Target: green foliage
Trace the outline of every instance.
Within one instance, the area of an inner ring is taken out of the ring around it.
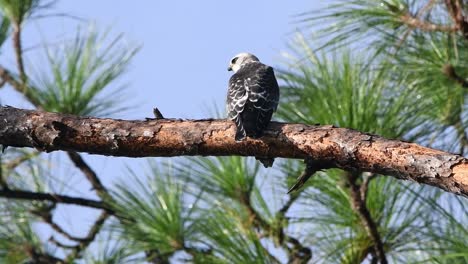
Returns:
[[[42,243],[32,227],[33,218],[25,212],[25,208],[20,203],[16,203],[2,199],[2,204],[0,207],[2,212],[0,215],[0,262],[8,264],[24,263],[31,258],[28,253],[29,251],[34,250],[38,253],[44,252]]]
[[[129,253],[129,243],[119,239],[119,235],[109,232],[101,235],[95,240],[97,244],[95,248],[89,249],[84,253],[85,259],[85,263],[90,264],[121,264],[128,263],[143,262],[142,257],[139,258]]]
[[[331,124],[343,127],[348,127],[389,137],[401,137],[417,126],[419,121],[417,113],[423,109],[412,101],[415,95],[412,89],[404,89],[402,83],[406,80],[404,75],[394,76],[395,67],[385,62],[375,61],[368,57],[363,58],[354,56],[347,51],[340,55],[335,54],[330,57],[324,54],[320,57],[315,54],[304,37],[299,34],[294,51],[299,57],[288,56],[289,62],[286,69],[281,70],[278,76],[285,84],[281,87],[282,95],[282,102],[279,108],[279,116],[288,121],[310,123]]]
[[[220,203],[217,207],[207,212],[199,226],[200,230],[204,235],[205,240],[214,253],[221,260],[215,261],[218,263],[275,263],[273,258],[270,257],[268,252],[263,246],[251,223],[250,215],[243,210],[236,210],[227,205]]]
[[[51,6],[55,1],[48,2],[41,0],[0,0],[0,9],[3,14],[10,20],[17,25],[19,25],[27,18],[36,11],[41,8],[46,8]]]
[[[193,214],[196,207],[196,202],[190,206],[184,203],[184,185],[175,181],[172,174],[168,171],[159,171],[156,165],[152,164],[150,173],[146,179],[142,180],[140,176],[130,172],[134,187],[128,186],[128,179],[116,185],[116,190],[113,196],[116,202],[113,206],[122,222],[117,227],[123,236],[131,238],[134,243],[128,246],[136,252],[146,251],[150,253],[155,252],[159,255],[167,257],[171,255],[176,251],[185,249],[187,242],[196,238],[197,232],[193,229],[196,222],[193,218]]]
[[[204,194],[200,199],[209,204],[216,204],[223,200],[228,200],[232,202],[233,206],[242,205],[245,210],[256,210],[261,213],[262,221],[273,222],[273,215],[264,196],[260,191],[257,181],[261,174],[260,163],[251,159],[235,156],[231,157],[195,158],[190,158],[190,165],[184,164],[177,165],[177,169],[186,182],[190,183],[195,190],[203,190]]]
[[[353,205],[350,182],[346,180],[350,173],[335,169],[317,172],[300,191],[286,195],[287,188],[304,169],[298,161],[277,161],[274,169],[263,170],[252,158],[232,157],[177,159],[176,165],[163,167],[151,162],[146,176],[130,170],[125,179],[110,187],[112,199],[108,200],[115,214],[98,236],[97,241],[79,257],[87,263],[136,263],[146,261],[162,263],[180,262],[203,263],[372,263],[376,261],[373,243],[362,217]],[[454,24],[443,1],[389,0],[382,1],[338,0],[323,10],[304,13],[301,17],[303,24],[319,27],[314,41],[303,35],[298,35],[277,75],[281,81],[281,104],[276,116],[285,121],[313,124],[320,123],[352,128],[386,137],[405,139],[450,150],[464,149],[468,144],[465,129],[468,123],[465,99],[466,77],[468,73],[468,42],[460,32],[438,31],[437,27],[449,27]],[[400,181],[389,177],[353,172],[358,177],[355,183],[361,191],[368,189],[361,196],[382,241],[386,256],[390,263],[468,263],[468,215],[466,199],[451,196],[433,188]],[[46,64],[36,68],[35,76],[28,76],[28,97],[44,110],[81,115],[108,115],[124,109],[126,101],[116,86],[138,49],[122,45],[122,34],[112,38],[109,31],[99,32],[91,28],[88,33],[78,30],[73,40],[58,46],[45,46]],[[29,212],[55,212],[56,206],[49,202],[7,202],[0,207],[4,213],[0,217],[0,262],[19,263],[31,260],[30,248],[45,254],[47,242],[42,242],[31,227],[36,221]],[[2,176],[11,188],[47,192],[73,191],[73,187],[50,174],[50,161],[34,158],[35,154],[13,151],[2,157]],[[13,23],[13,29],[45,5],[43,1],[1,1],[0,45],[7,39]],[[311,248],[312,260],[298,258],[299,253]],[[415,20],[435,27],[431,29],[411,25]],[[18,159],[20,165],[8,166]],[[362,47],[367,50],[361,55]]]
[[[247,200],[254,187],[256,177],[259,171],[259,167],[258,163],[254,163],[244,158],[236,156],[231,157],[197,158],[190,158],[191,165],[182,164],[176,168],[183,174],[187,176],[187,180],[199,187],[204,189],[207,193],[215,195],[222,195],[235,200]]]
[[[0,48],[9,36],[10,26],[10,20],[6,17],[4,16],[0,18],[1,19],[0,26]]]
[[[333,47],[349,45],[353,46],[355,42],[360,42],[364,39],[371,39],[373,45],[381,46],[382,39],[388,39],[393,40],[392,34],[401,35],[401,28],[402,24],[400,17],[409,10],[411,0],[395,0],[377,1],[355,0],[348,1],[346,0],[338,0],[328,6],[317,15],[316,11],[303,13],[300,17],[301,21],[309,25],[317,26],[319,20],[321,25],[317,35],[322,38],[324,43],[322,47]]]
[[[122,95],[122,86],[115,88],[114,92],[102,93],[125,72],[131,60],[139,49],[122,46],[123,34],[110,39],[108,31],[101,33],[91,28],[85,35],[79,29],[72,43],[65,43],[57,49],[56,46],[46,47],[47,63],[46,72],[43,67],[39,67],[37,75],[32,79],[32,86],[36,88],[31,91],[31,95],[44,110],[79,115],[107,115],[124,110],[128,99]]]
[[[448,74],[452,70],[458,75],[463,76],[467,76],[468,72],[468,66],[467,62],[468,56],[468,46],[465,40],[458,36],[454,35],[448,35],[438,32],[430,34],[415,33],[411,36],[395,57],[395,63],[404,68],[408,75],[408,82],[412,82],[417,90],[420,103],[424,103],[431,105],[432,111],[425,112],[423,116],[430,122],[438,123],[441,125],[453,125],[459,123],[466,106],[464,98],[465,92]],[[463,119],[463,123],[467,122]]]
[[[468,216],[467,203],[465,198],[457,197],[452,197],[449,195],[445,194],[436,199],[430,199],[426,198],[425,202],[430,205],[433,211],[428,221],[436,224],[426,231],[426,235],[433,241],[435,246],[433,255],[428,257],[429,261],[436,263],[466,263],[468,260],[468,246],[466,242],[468,235],[468,227],[467,229]]]
[[[385,96],[400,99],[407,105],[416,104],[420,110],[405,111],[407,117],[413,117],[418,119],[414,124],[410,139],[428,145],[450,151],[463,153],[467,141],[463,129],[468,124],[465,99],[465,89],[460,89],[462,80],[468,75],[466,62],[468,43],[460,30],[453,32],[454,23],[447,6],[448,1],[425,1],[409,0],[365,1],[361,0],[339,1],[329,5],[319,13],[307,12],[301,15],[302,22],[306,24],[320,22],[321,26],[316,35],[323,45],[319,48],[333,48],[344,46],[354,48],[365,47],[367,54],[375,64],[391,64],[394,68],[389,70],[387,77],[392,81],[385,86],[392,93],[385,93]],[[436,138],[456,138],[448,142]]]

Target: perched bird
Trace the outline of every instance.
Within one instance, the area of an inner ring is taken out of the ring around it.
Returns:
[[[257,138],[262,136],[272,117],[273,112],[277,109],[279,98],[279,87],[272,67],[262,64],[257,57],[249,53],[240,53],[231,59],[228,70],[234,72],[229,81],[229,85],[227,97],[227,106],[228,118],[234,121],[236,125],[236,130],[235,141],[241,141],[247,137]],[[269,167],[273,164],[273,159],[261,158],[256,157],[262,162],[265,167]]]

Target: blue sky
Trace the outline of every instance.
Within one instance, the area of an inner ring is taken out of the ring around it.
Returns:
[[[152,106],[157,106],[167,117],[196,118],[205,117],[208,113],[203,109],[212,108],[213,103],[223,107],[227,85],[227,81],[231,73],[226,71],[230,58],[239,52],[246,51],[256,54],[264,63],[276,66],[280,59],[280,52],[286,50],[286,45],[301,24],[294,23],[297,14],[317,8],[311,1],[297,0],[292,2],[282,1],[218,1],[214,0],[196,1],[138,1],[139,5],[129,5],[127,1],[102,0],[98,1],[83,0],[79,1],[60,1],[52,13],[62,13],[71,14],[93,22],[101,29],[112,28],[114,33],[124,33],[130,44],[141,45],[142,49],[132,62],[129,72],[123,78],[128,85],[128,102],[134,106],[132,111],[124,113],[118,117],[141,118],[151,115]],[[77,24],[76,20],[59,17],[42,19],[28,23],[25,34],[26,43],[40,44],[43,39],[55,41],[73,36]]]
[[[113,117],[128,119],[141,119],[152,116],[152,107],[158,107],[166,117],[183,118],[210,118],[208,109],[214,110],[214,103],[223,111],[228,79],[232,73],[226,70],[231,56],[244,51],[255,53],[264,63],[278,67],[280,60],[280,52],[287,50],[287,45],[301,25],[294,22],[297,14],[312,10],[320,10],[320,5],[330,1],[309,1],[303,0],[287,1],[249,0],[225,1],[214,0],[192,1],[150,1],[82,0],[78,1],[62,0],[48,13],[57,14],[65,13],[84,19],[83,21],[59,16],[34,20],[27,23],[24,33],[24,47],[29,48],[26,63],[40,64],[38,60],[41,49],[36,47],[44,41],[56,44],[61,40],[73,37],[78,25],[85,26],[87,21],[94,22],[98,28],[105,29],[110,27],[115,34],[124,33],[129,43],[141,45],[141,49],[132,62],[129,70],[119,82],[129,84],[126,92],[129,104],[133,106],[132,110],[113,115]],[[143,159],[136,159],[105,157],[87,154],[85,157],[107,185],[125,176],[126,166],[137,169],[146,163]],[[94,214],[75,207],[68,207],[55,216],[57,220],[78,235],[86,232],[86,227],[94,218]],[[51,168],[53,174],[74,186],[75,191],[90,197],[94,196],[85,180],[77,173],[72,173],[57,164]],[[0,103],[17,107],[30,108],[11,88],[2,88],[0,92]],[[7,45],[0,57],[0,63],[13,68],[14,58]],[[56,154],[54,161],[66,165],[68,160],[64,157]],[[47,229],[42,227],[41,232],[48,233]]]

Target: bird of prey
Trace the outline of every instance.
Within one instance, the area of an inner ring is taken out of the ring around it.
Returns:
[[[272,117],[273,112],[277,109],[279,98],[279,89],[277,81],[274,74],[273,68],[260,62],[258,58],[252,54],[248,53],[240,53],[231,59],[228,70],[234,72],[229,81],[229,85],[227,97],[227,106],[228,118],[234,121],[236,125],[236,130],[235,141],[241,141],[247,137],[258,138],[262,136]],[[261,158],[257,158],[262,162],[265,167],[269,167],[273,164],[273,159]]]

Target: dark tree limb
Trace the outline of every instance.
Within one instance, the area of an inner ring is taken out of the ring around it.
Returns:
[[[262,139],[250,139],[240,142],[234,141],[235,124],[226,120],[183,120],[169,119],[142,121],[131,121],[86,117],[19,109],[11,107],[0,107],[0,144],[18,147],[33,147],[46,152],[58,150],[85,152],[102,155],[136,157],[152,157],[192,156],[196,155],[207,156],[223,156],[230,155],[292,158],[297,159],[311,158],[328,166],[351,171],[370,172],[431,185],[468,198],[468,160],[458,155],[423,147],[413,143],[386,139],[382,137],[349,129],[330,126],[315,126],[272,122]]]
[[[12,73],[2,66],[0,66],[0,74],[1,82],[7,83],[18,92],[22,94],[30,102],[34,105],[39,109],[41,108],[40,103],[36,98],[32,96],[30,91],[31,87],[28,87],[28,85],[21,82],[21,80],[17,80],[17,76],[16,78]]]
[[[16,79],[8,70],[3,67],[0,66],[0,77],[2,81],[2,82],[7,83],[12,86],[15,90],[20,91],[21,91],[21,83],[18,81]]]
[[[15,52],[16,62],[18,67],[18,71],[20,75],[21,83],[21,92],[24,93],[27,88],[27,77],[25,71],[24,62],[22,52],[22,48],[21,35],[22,33],[21,22],[14,22],[13,25],[13,47]]]
[[[445,3],[448,11],[452,19],[456,26],[455,28],[460,31],[465,38],[466,39],[468,39],[468,23],[463,13],[464,7],[463,1],[459,0],[445,0]]]
[[[102,228],[105,222],[108,218],[110,215],[107,211],[103,211],[96,220],[90,229],[85,237],[81,239],[80,243],[74,247],[71,253],[66,257],[66,261],[69,262],[73,261],[75,258],[79,257],[79,256],[83,250],[87,248],[94,240],[95,238]]]
[[[52,216],[51,210],[55,207],[53,206],[49,208],[51,209],[49,210],[35,210],[30,212],[39,217],[46,223],[56,232],[62,235],[68,239],[74,241],[81,241],[81,238],[80,238],[73,236],[63,229],[63,228],[53,221]]]
[[[288,264],[307,264],[312,257],[312,250],[309,248],[302,245],[299,240],[296,239],[292,237],[288,237],[288,242],[292,244],[292,248],[290,253],[290,257],[288,261]]]
[[[112,209],[103,202],[94,200],[77,197],[74,197],[49,193],[45,193],[33,192],[20,190],[2,189],[4,190],[0,190],[0,197],[7,198],[23,200],[27,200],[46,201],[57,203],[77,205],[93,208],[106,210],[110,213],[113,213]]]
[[[106,189],[103,185],[98,177],[94,171],[83,159],[80,154],[77,153],[73,151],[68,151],[67,153],[70,159],[74,164],[86,177],[91,184],[93,188],[101,199],[105,199],[109,197],[108,193]]]
[[[53,244],[58,247],[65,249],[71,250],[75,248],[75,245],[71,245],[65,244],[55,239],[56,238],[52,236],[48,239],[48,243],[49,242]]]
[[[37,250],[30,246],[28,246],[25,250],[29,256],[32,260],[32,262],[26,262],[29,263],[38,263],[43,264],[41,263],[56,264],[64,264],[64,261],[61,259],[48,254],[37,251]]]
[[[317,172],[323,169],[327,169],[331,167],[328,165],[322,162],[317,162],[312,159],[309,157],[304,160],[306,166],[303,172],[298,178],[293,186],[288,190],[288,195],[292,192],[296,191],[302,187],[307,181],[310,177],[311,177]]]
[[[363,181],[361,185],[360,190],[361,199],[364,201],[367,199],[368,188],[371,180],[375,178],[378,175],[371,173],[364,173],[363,177]]]
[[[359,177],[359,173],[347,173],[347,177],[346,180],[349,185],[350,193],[350,198],[351,206],[355,212],[359,217],[361,222],[369,237],[372,240],[375,254],[381,264],[387,264],[388,262],[385,255],[384,246],[377,225],[373,219],[366,205],[366,201],[362,199],[362,194],[361,186],[356,182]]]

